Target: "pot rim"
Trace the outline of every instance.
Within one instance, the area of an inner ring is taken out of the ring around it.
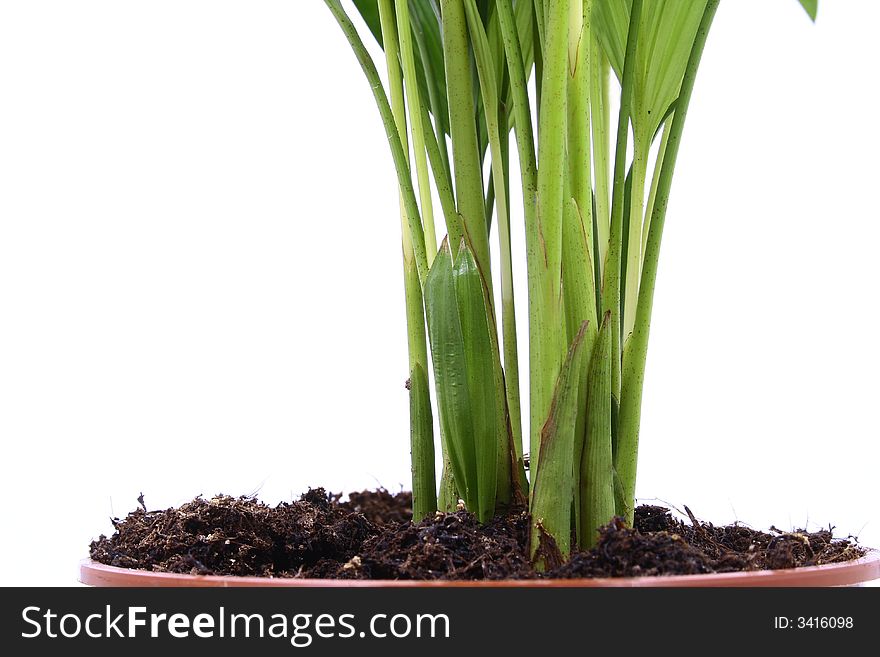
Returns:
[[[221,587],[344,588],[519,588],[672,587],[806,587],[847,586],[880,579],[880,550],[868,549],[864,556],[851,561],[790,569],[750,571],[690,575],[563,579],[450,581],[308,579],[180,574],[114,567],[85,559],[80,564],[80,583],[100,587]]]

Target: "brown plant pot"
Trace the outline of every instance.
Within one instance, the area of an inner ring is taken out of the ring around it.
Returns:
[[[809,587],[856,586],[880,578],[880,550],[871,550],[863,557],[847,562],[783,570],[734,572],[729,573],[651,577],[575,579],[553,580],[447,581],[371,580],[295,579],[227,576],[203,576],[118,568],[86,560],[80,565],[80,580],[83,584],[100,587],[311,587],[404,588],[419,587],[434,588],[457,587],[490,588],[499,587],[561,588],[584,587]]]

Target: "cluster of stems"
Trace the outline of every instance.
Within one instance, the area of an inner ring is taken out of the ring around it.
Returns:
[[[539,566],[569,555],[572,535],[583,549],[596,543],[597,529],[617,514],[632,523],[643,382],[659,251],[674,170],[698,65],[719,0],[354,0],[357,10],[384,50],[386,84],[340,0],[325,0],[353,49],[369,81],[385,127],[398,178],[408,337],[414,518],[464,505],[483,521],[511,505],[529,504],[532,553]],[[528,427],[523,431],[510,231],[524,229],[528,288]],[[523,226],[511,226],[511,138],[517,150]],[[443,469],[438,483],[435,476],[434,407],[438,412]],[[620,93],[616,123],[610,117],[611,93]],[[500,280],[492,281],[492,256],[498,257]],[[493,222],[497,228],[497,256],[490,239]],[[441,219],[447,236],[438,245],[437,232]],[[528,441],[528,477],[523,444]]]

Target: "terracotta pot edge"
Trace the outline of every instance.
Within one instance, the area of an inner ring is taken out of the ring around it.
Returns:
[[[86,559],[80,563],[80,583],[100,587],[211,587],[356,588],[587,588],[607,587],[622,588],[663,587],[753,587],[846,586],[880,579],[880,550],[868,548],[864,556],[851,561],[792,569],[685,575],[620,578],[466,581],[447,581],[294,579],[230,576],[205,576],[158,572],[109,566]]]

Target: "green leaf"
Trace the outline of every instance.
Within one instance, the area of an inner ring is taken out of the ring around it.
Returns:
[[[473,424],[463,333],[459,316],[457,296],[453,279],[453,261],[447,240],[444,240],[426,279],[424,292],[429,342],[431,349],[443,452],[448,455],[456,487],[469,509],[476,509],[478,500],[476,457],[471,433]]]
[[[469,244],[463,240],[453,261],[448,240],[444,241],[426,280],[425,293],[429,341],[431,346],[444,455],[448,455],[456,487],[468,508],[484,523],[494,515],[497,499],[510,497],[509,433],[504,383],[493,315],[489,304],[486,284]]]
[[[647,140],[653,136],[678,95],[684,71],[707,0],[653,0],[645,3],[639,22],[637,41],[632,120],[634,125]],[[628,35],[629,16],[632,0],[594,0],[593,17],[593,29],[618,78],[622,79],[624,58]]]
[[[811,19],[811,20],[815,22],[817,15],[818,4],[818,0],[799,0],[800,3]]]
[[[631,0],[593,0],[592,28],[618,79],[622,78],[631,4]]]
[[[636,76],[634,83],[634,110],[633,117],[634,129],[638,129],[648,139],[654,135],[669,108],[678,96],[683,76],[699,25],[708,0],[653,0],[645,4],[640,23],[638,38]]]
[[[586,406],[587,412],[586,438],[580,465],[579,508],[579,544],[583,550],[595,545],[598,528],[608,522],[615,514],[612,444],[611,350],[612,346],[610,313],[605,313],[588,370]]]
[[[531,508],[530,544],[532,557],[539,568],[551,567],[569,557],[571,546],[571,526],[574,479],[573,461],[574,457],[576,424],[578,409],[577,404],[581,371],[585,364],[584,337],[588,328],[585,321],[570,346],[555,387],[548,417],[541,430],[541,454],[535,475]]]
[[[495,508],[498,468],[499,433],[503,431],[503,417],[499,417],[499,401],[495,383],[495,372],[497,360],[497,348],[493,348],[488,319],[490,315],[486,305],[483,282],[472,252],[463,239],[458,251],[453,268],[453,276],[463,341],[472,423],[471,438],[475,452],[478,487],[477,507],[472,509],[483,523],[493,516]]]
[[[353,3],[370,31],[380,46],[384,47],[378,5],[378,0],[354,0]]]

